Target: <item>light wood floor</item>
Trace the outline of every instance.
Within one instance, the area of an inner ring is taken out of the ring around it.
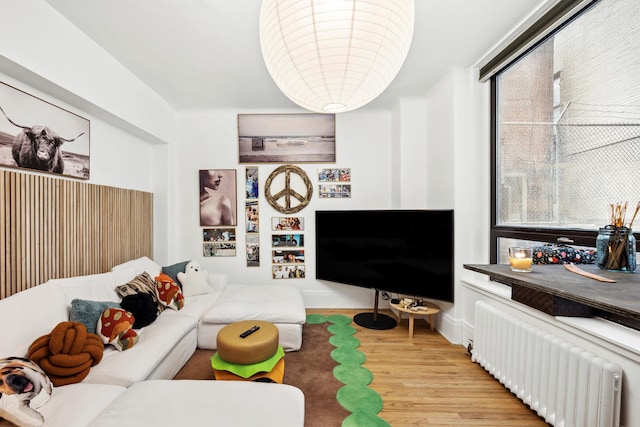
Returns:
[[[472,362],[464,347],[450,343],[436,331],[431,331],[426,320],[416,320],[413,340],[408,335],[408,320],[404,318],[399,325],[389,330],[375,330],[364,328],[352,322],[352,326],[357,330],[356,337],[362,342],[359,348],[366,356],[365,366],[373,375],[373,381],[369,386],[382,396],[384,404],[382,411],[378,415],[394,427],[413,426],[515,426],[524,427],[549,426],[546,422],[513,395],[479,365]],[[308,309],[307,313],[330,315],[341,314],[351,317],[355,314],[369,310],[331,309]],[[381,314],[393,315],[390,311],[381,310]]]

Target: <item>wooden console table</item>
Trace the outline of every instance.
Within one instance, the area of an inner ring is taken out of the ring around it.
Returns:
[[[478,265],[474,264],[464,264],[464,268],[487,275],[493,280],[511,286],[513,299],[555,316],[579,316],[583,317],[598,316],[640,331],[640,273],[613,272],[599,269],[594,264],[578,265],[582,270],[615,280],[615,283],[600,282],[568,271],[561,265],[534,265],[531,273],[512,272],[509,265],[493,264]]]

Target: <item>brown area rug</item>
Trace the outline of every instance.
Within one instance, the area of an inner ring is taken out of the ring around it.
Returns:
[[[303,328],[303,340],[301,350],[294,352],[286,352],[285,357],[285,370],[283,383],[298,387],[305,394],[305,427],[338,427],[350,413],[339,404],[336,399],[336,393],[344,385],[334,377],[333,370],[337,363],[331,358],[331,352],[335,347],[328,342],[331,334],[327,329],[329,323],[313,324],[306,323]],[[215,380],[210,360],[216,350],[201,350],[199,348],[173,379]]]

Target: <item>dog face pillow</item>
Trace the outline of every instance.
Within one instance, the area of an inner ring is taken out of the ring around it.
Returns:
[[[178,273],[177,276],[182,285],[182,293],[185,298],[192,296],[209,293],[213,290],[208,283],[208,273],[202,269],[199,263],[195,261],[191,261],[186,265],[184,273]]]
[[[49,400],[53,389],[53,384],[45,372],[34,362],[29,359],[20,357],[10,357],[0,359],[0,416],[20,427],[35,427],[42,426],[45,418],[36,410]]]

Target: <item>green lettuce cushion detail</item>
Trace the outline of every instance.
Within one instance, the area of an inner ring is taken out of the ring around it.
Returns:
[[[71,307],[68,320],[82,323],[86,328],[88,333],[96,333],[98,320],[106,308],[120,308],[120,304],[118,302],[106,301],[95,301],[79,299],[73,299],[71,302]]]
[[[271,372],[279,361],[283,358],[285,354],[282,346],[278,346],[276,353],[271,357],[261,362],[250,364],[237,364],[226,361],[219,357],[218,352],[215,353],[211,358],[211,364],[214,369],[219,370],[224,370],[232,373],[246,379],[260,372]]]

